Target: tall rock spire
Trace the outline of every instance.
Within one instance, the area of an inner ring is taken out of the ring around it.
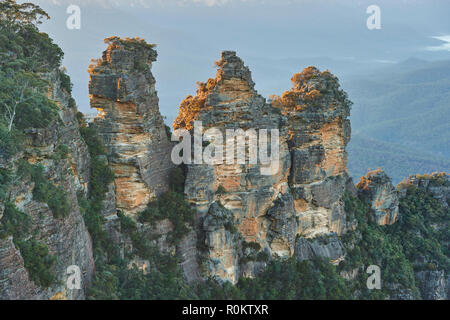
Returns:
[[[258,133],[260,129],[281,130],[279,144],[279,167],[270,175],[261,174],[262,163],[250,164],[248,160],[248,144],[246,148],[246,163],[238,163],[237,153],[233,152],[231,156],[234,160],[232,164],[225,161],[219,165],[197,164],[188,165],[185,192],[187,200],[194,204],[198,211],[198,234],[205,236],[205,266],[208,274],[234,283],[243,275],[254,275],[256,271],[263,267],[265,262],[255,260],[258,251],[265,252],[265,257],[270,254],[289,255],[293,254],[295,242],[296,222],[294,215],[292,198],[288,192],[288,177],[290,165],[290,157],[280,113],[255,91],[250,71],[234,51],[224,51],[216,64],[218,68],[216,77],[198,85],[198,90],[196,96],[189,96],[180,104],[180,112],[174,123],[174,128],[192,129],[194,121],[201,121],[204,130],[212,128],[220,130],[224,138],[224,144],[236,146],[235,138],[228,136],[227,131],[241,129],[246,132],[253,130]],[[267,148],[269,153],[271,149],[270,138]],[[228,157],[227,151],[224,146],[224,155]],[[281,202],[286,205],[281,209]]]
[[[153,46],[140,39],[122,39],[115,36],[104,40],[109,45],[100,60],[89,69],[90,79],[89,88],[91,108],[96,108],[99,112],[99,116],[95,118],[94,123],[107,150],[109,164],[115,173],[116,207],[128,214],[133,214],[143,210],[151,200],[168,189],[169,170],[173,167],[170,157],[171,144],[168,139],[163,119],[159,111],[157,93],[155,89],[155,80],[151,72],[152,63],[156,61],[157,53]]]

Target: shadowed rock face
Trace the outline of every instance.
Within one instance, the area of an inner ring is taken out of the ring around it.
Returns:
[[[189,96],[181,102],[179,115],[174,122],[174,129],[194,130],[194,121],[202,121],[203,131],[215,127],[226,137],[226,129],[279,129],[280,135],[279,143],[280,153],[279,170],[270,175],[261,175],[261,164],[195,164],[189,165],[185,188],[186,198],[198,209],[199,233],[205,233],[207,274],[235,283],[241,275],[254,276],[264,262],[253,257],[262,252],[269,257],[280,256],[292,256],[301,245],[296,245],[296,236],[311,238],[333,232],[340,234],[346,231],[342,198],[348,178],[346,170],[347,157],[345,149],[350,137],[349,104],[335,79],[330,73],[321,73],[314,68],[311,76],[296,79],[293,89],[271,103],[267,103],[255,90],[250,71],[233,51],[224,51],[217,63],[218,70],[215,78],[199,84],[196,96]],[[338,242],[336,248],[331,255],[336,259],[341,257],[342,251]],[[211,216],[227,216],[232,220],[214,219],[214,228],[210,228]],[[244,253],[247,243],[254,243],[255,254]],[[216,204],[220,204],[227,214],[217,214],[218,208]],[[320,253],[320,244],[316,244],[315,251]],[[292,104],[288,103],[286,97],[291,97]],[[227,153],[224,147],[224,160]],[[217,221],[222,221],[220,228]],[[227,143],[232,141],[225,138]]]
[[[233,144],[234,138],[225,134],[227,129],[240,129],[244,130],[255,129],[269,129],[280,129],[280,157],[279,166],[273,175],[261,175],[261,164],[238,164],[236,152],[232,156],[234,164],[223,163],[214,165],[200,164],[188,165],[185,193],[188,201],[194,204],[198,211],[199,229],[206,234],[205,239],[208,274],[233,282],[238,280],[240,272],[240,246],[242,241],[257,243],[264,250],[289,254],[293,249],[293,235],[284,234],[285,230],[277,230],[272,233],[270,242],[266,235],[271,231],[272,220],[276,220],[277,213],[273,211],[273,217],[267,217],[267,211],[272,207],[275,200],[288,192],[288,175],[290,164],[290,159],[281,117],[271,105],[266,103],[265,99],[255,91],[250,72],[241,59],[236,56],[235,52],[225,51],[217,63],[219,67],[216,78],[208,80],[207,84],[200,84],[196,97],[188,97],[181,103],[180,113],[174,123],[174,129],[184,128],[188,130],[192,129],[194,120],[202,122],[203,132],[211,128],[216,128],[221,131],[224,138],[224,144]],[[269,145],[267,149],[270,154],[270,137],[268,137]],[[211,216],[223,217],[211,220]],[[224,146],[224,160],[227,155]],[[292,198],[289,204],[292,208]],[[225,214],[228,219],[222,219]],[[210,224],[214,222],[214,229]]]
[[[160,194],[168,190],[168,182],[169,170],[173,167],[170,157],[171,144],[168,139],[163,120],[158,108],[158,99],[155,87],[155,80],[151,72],[151,67],[157,56],[156,51],[142,40],[134,39],[122,39],[115,37],[106,39],[108,47],[96,65],[89,68],[90,80],[89,87],[91,107],[99,110],[99,115],[94,121],[94,125],[98,130],[108,153],[108,161],[115,174],[115,184],[116,204],[117,208],[127,214],[134,214],[144,209],[149,202]]]
[[[87,193],[87,187],[89,179],[90,159],[86,145],[79,134],[76,116],[77,109],[69,105],[70,94],[61,88],[61,82],[58,69],[44,76],[50,81],[49,97],[57,103],[60,108],[59,114],[60,119],[52,123],[45,128],[30,128],[25,130],[26,138],[25,151],[18,156],[31,163],[42,165],[44,169],[45,178],[61,188],[67,193],[69,208],[67,216],[56,218],[47,204],[36,201],[33,197],[34,183],[25,176],[21,177],[8,188],[9,198],[19,210],[28,215],[31,220],[31,228],[30,233],[37,241],[46,245],[50,254],[58,257],[53,271],[57,282],[45,289],[34,284],[24,266],[24,262],[19,250],[15,245],[12,237],[0,240],[0,299],[49,299],[53,297],[68,299],[83,299],[85,295],[84,288],[90,280],[94,271],[94,263],[91,240],[83,220],[77,200],[77,193]],[[72,265],[77,265],[82,273],[82,282],[83,288],[79,290],[68,290],[66,286],[67,276],[67,268]],[[53,156],[61,145],[67,146],[69,151],[67,159],[59,159]],[[10,161],[6,167],[0,164],[0,168],[6,168],[13,171],[17,170],[14,162]]]
[[[399,209],[399,195],[395,188],[392,184],[391,180],[383,170],[377,170],[367,173],[366,177],[361,177],[360,181],[357,185],[358,193],[361,197],[365,198],[371,205],[374,220],[380,225],[389,225],[394,223],[397,221]]]
[[[289,179],[297,214],[300,220],[298,233],[309,238],[331,231],[340,234],[345,232],[345,216],[342,199],[348,178],[346,165],[347,159],[346,146],[350,139],[350,122],[348,118],[350,111],[350,104],[345,93],[340,88],[337,78],[327,71],[321,72],[313,67],[307,67],[300,73],[295,74],[291,80],[293,85],[292,89],[283,93],[280,97],[275,97],[273,103],[288,118],[289,138],[288,142],[292,160],[292,165]]]

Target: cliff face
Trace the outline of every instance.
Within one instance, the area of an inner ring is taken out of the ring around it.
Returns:
[[[84,299],[84,289],[78,290],[70,290],[66,288],[67,268],[72,265],[77,265],[82,273],[82,286],[88,285],[94,270],[91,241],[79,209],[77,198],[77,192],[86,193],[89,179],[89,157],[86,146],[79,133],[77,121],[75,117],[77,109],[69,104],[70,94],[65,90],[61,88],[60,72],[56,70],[46,76],[50,82],[49,97],[57,103],[60,109],[59,118],[48,126],[40,129],[30,128],[25,130],[26,139],[24,151],[0,168],[16,172],[14,183],[8,186],[8,201],[14,204],[16,208],[26,214],[31,220],[31,228],[26,236],[46,245],[50,254],[56,257],[57,261],[51,271],[55,276],[55,280],[52,285],[45,289],[35,284],[30,278],[20,251],[16,246],[12,236],[1,240],[0,249],[0,299],[48,299],[55,296],[70,299]],[[20,158],[34,165],[42,165],[44,178],[65,192],[67,201],[67,215],[58,218],[47,203],[40,202],[35,199],[33,192],[36,186],[29,176],[17,174],[17,162]],[[66,158],[55,156],[63,146],[68,148],[68,153]]]
[[[367,173],[366,177],[361,177],[361,179],[357,186],[359,196],[364,199],[370,204],[373,211],[373,219],[380,225],[389,225],[394,223],[398,220],[399,206],[399,196],[396,188],[392,185],[391,180],[382,170],[376,170]]]
[[[450,177],[448,173],[432,173],[434,174],[416,175],[411,176],[400,183],[398,187],[400,198],[406,197],[410,186],[415,187],[426,195],[431,197],[439,203],[443,208],[440,219],[426,223],[424,224],[430,226],[430,231],[444,236],[439,238],[440,245],[448,248],[449,244],[449,238],[444,235],[449,231],[450,203]],[[437,268],[434,265],[436,261],[427,257],[425,252],[417,252],[417,257],[414,263],[419,265],[428,264],[434,266],[430,271],[419,267],[415,273],[415,277],[423,300],[445,300],[449,298],[450,294],[450,276],[447,268],[444,266]],[[417,236],[424,237],[423,231],[421,229]],[[439,213],[433,212],[434,216]]]
[[[105,40],[108,44],[108,48],[104,51],[102,59],[98,60],[96,65],[89,68],[90,78],[89,88],[91,107],[99,110],[99,116],[95,119],[94,124],[108,152],[108,162],[115,174],[115,200],[117,208],[127,214],[134,214],[143,210],[150,201],[168,189],[168,172],[173,167],[170,157],[171,144],[168,139],[162,117],[159,112],[157,94],[155,88],[155,80],[151,72],[152,63],[156,60],[157,54],[152,45],[147,44],[139,39],[122,39],[114,37]]]
[[[279,133],[279,165],[264,174],[260,162],[251,165],[247,155],[245,163],[237,164],[236,154],[233,154],[234,164],[188,164],[185,192],[187,198],[198,210],[199,227],[205,234],[206,251],[203,255],[208,275],[236,282],[240,276],[254,276],[270,257],[295,255],[295,251],[307,250],[301,242],[297,246],[295,241],[309,241],[301,239],[345,232],[345,216],[342,199],[347,181],[345,147],[349,139],[350,127],[348,119],[349,105],[335,78],[330,73],[321,73],[315,69],[307,69],[301,74],[295,76],[294,88],[269,104],[255,91],[250,72],[235,52],[225,51],[217,64],[219,69],[215,78],[199,85],[196,97],[189,96],[180,104],[180,112],[174,123],[174,129],[196,130],[194,121],[201,121],[203,132],[214,127],[222,133],[227,144],[234,141],[226,135],[227,129],[257,129],[277,129]],[[328,244],[315,246],[317,255],[333,256],[337,259],[341,258],[342,251],[338,240],[331,251],[325,248]]]
[[[347,99],[346,95],[340,88],[337,78],[327,71],[321,72],[313,67],[308,67],[300,73],[294,75],[292,79],[293,86],[291,90],[285,92],[279,97],[274,98],[273,104],[281,109],[288,119],[289,127],[289,147],[292,159],[292,167],[290,175],[290,181],[296,212],[300,218],[300,222],[298,233],[309,238],[331,231],[340,234],[344,233],[346,227],[342,199],[346,185],[349,180],[346,167],[347,159],[346,146],[350,139],[350,122],[348,118],[350,111],[350,103]]]
[[[288,192],[288,173],[290,165],[290,158],[284,134],[280,134],[281,138],[279,148],[280,159],[278,168],[274,169],[274,175],[262,175],[260,161],[256,164],[239,164],[237,152],[229,153],[232,161],[216,165],[196,164],[188,165],[185,192],[187,200],[196,206],[199,214],[200,227],[205,233],[206,263],[209,274],[235,282],[246,268],[253,269],[253,264],[240,268],[240,257],[246,253],[242,252],[242,242],[250,242],[258,245],[264,250],[274,251],[281,255],[289,255],[293,248],[295,237],[293,230],[285,230],[277,229],[275,220],[280,219],[277,215],[292,214],[272,210],[272,216],[267,215],[268,210],[272,208],[276,199],[288,198],[288,205],[292,206],[291,197]],[[208,80],[207,84],[200,84],[196,97],[188,97],[181,103],[180,114],[174,124],[174,129],[183,128],[191,130],[194,121],[201,121],[203,132],[211,128],[217,128],[223,134],[225,145],[235,145],[234,137],[226,134],[226,130],[242,129],[246,131],[264,129],[279,129],[282,119],[268,103],[256,91],[248,69],[234,52],[224,51],[218,64],[219,68],[215,79]],[[287,217],[295,225],[295,217]],[[225,158],[229,155],[224,150]],[[248,273],[253,276],[253,270]],[[270,144],[267,148],[270,153]]]

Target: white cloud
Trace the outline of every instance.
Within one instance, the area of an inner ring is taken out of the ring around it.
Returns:
[[[431,38],[433,38],[441,41],[444,42],[444,43],[438,46],[428,46],[426,49],[430,51],[450,51],[450,35],[445,35],[443,36],[435,36]]]

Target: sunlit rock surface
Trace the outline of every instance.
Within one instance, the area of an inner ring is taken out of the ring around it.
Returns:
[[[152,63],[156,60],[157,54],[152,46],[139,39],[122,39],[115,37],[104,40],[108,43],[108,47],[104,52],[102,58],[89,68],[90,77],[89,90],[91,107],[98,109],[99,115],[94,121],[94,125],[98,130],[108,153],[108,161],[115,174],[115,192],[117,209],[132,215],[144,209],[150,201],[168,189],[169,170],[173,167],[170,157],[171,144],[168,139],[163,120],[158,108],[158,99],[155,87],[155,80],[151,72]]]

